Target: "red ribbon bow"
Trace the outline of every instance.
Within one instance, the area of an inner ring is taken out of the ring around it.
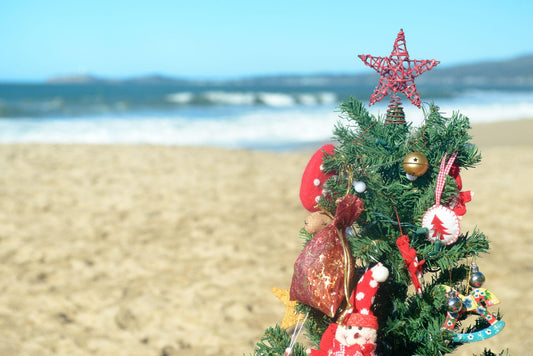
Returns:
[[[412,282],[418,294],[422,293],[421,285],[419,280],[422,276],[422,267],[426,260],[418,261],[417,255],[417,251],[413,248],[410,247],[410,243],[408,235],[402,235],[397,239],[396,243],[402,256],[404,260],[404,263],[408,270],[410,274]]]

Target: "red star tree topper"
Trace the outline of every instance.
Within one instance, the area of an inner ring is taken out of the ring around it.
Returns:
[[[395,41],[393,49],[389,57],[376,57],[369,55],[359,55],[363,62],[377,71],[381,76],[378,85],[370,99],[370,106],[379,101],[385,96],[389,94],[389,90],[393,92],[391,96],[391,102],[398,102],[398,98],[395,94],[400,91],[407,96],[413,105],[420,107],[421,101],[414,82],[414,78],[436,66],[440,62],[435,60],[411,60],[407,51],[405,41],[403,30],[400,30]]]

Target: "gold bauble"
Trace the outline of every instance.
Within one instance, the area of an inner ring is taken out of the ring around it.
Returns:
[[[406,173],[413,176],[419,177],[425,174],[428,169],[429,165],[428,161],[425,155],[419,152],[414,152],[409,154],[404,158],[403,163],[403,168]]]

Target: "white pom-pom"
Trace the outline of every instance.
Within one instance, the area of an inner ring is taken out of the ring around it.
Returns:
[[[417,176],[411,175],[406,173],[406,176],[408,180],[413,181],[417,180],[418,178]]]
[[[383,282],[388,278],[389,274],[389,270],[384,266],[380,263],[378,264],[372,268],[372,278],[379,282]]]
[[[353,186],[356,192],[359,193],[363,193],[366,189],[366,184],[363,182],[361,181],[357,181],[353,183]]]

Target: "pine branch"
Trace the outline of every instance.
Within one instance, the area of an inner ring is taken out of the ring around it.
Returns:
[[[254,352],[254,356],[281,356],[285,351],[290,344],[290,337],[285,330],[278,325],[274,327],[270,327],[266,330],[264,335],[261,339],[261,341],[257,343]],[[304,346],[298,343],[296,343],[293,349],[292,356],[307,356]]]

